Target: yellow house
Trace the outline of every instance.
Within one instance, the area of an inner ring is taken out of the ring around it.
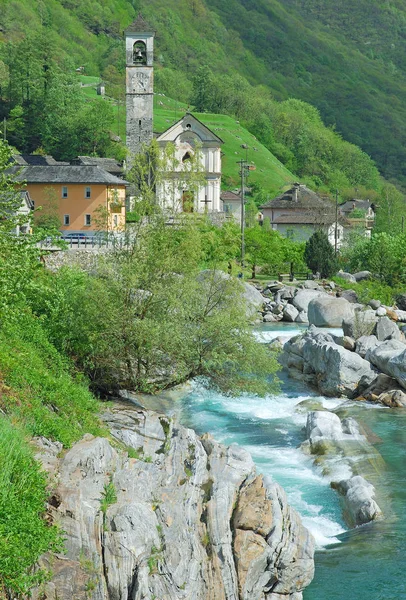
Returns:
[[[125,229],[125,202],[127,182],[111,174],[97,166],[61,165],[49,166],[33,166],[29,165],[21,168],[11,167],[16,173],[16,181],[23,182],[23,188],[29,192],[36,208],[42,207],[44,214],[59,215],[61,232],[82,232],[91,235],[100,230],[112,232],[119,232]]]

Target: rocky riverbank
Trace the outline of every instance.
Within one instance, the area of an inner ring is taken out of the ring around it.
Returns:
[[[224,447],[207,435],[200,437],[166,417],[123,402],[112,405],[102,417],[111,432],[111,439],[86,436],[60,457],[60,446],[43,439],[37,440],[38,454],[54,484],[50,505],[50,516],[66,533],[66,554],[43,557],[42,565],[52,570],[52,580],[33,594],[33,599],[62,600],[80,599],[163,600],[193,599],[210,600],[300,600],[304,589],[312,580],[314,542],[295,511],[288,506],[285,494],[279,486],[257,474],[250,455],[238,446]]]

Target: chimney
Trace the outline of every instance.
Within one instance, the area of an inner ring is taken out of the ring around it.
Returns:
[[[298,191],[300,187],[300,185],[299,183],[295,183],[294,182],[293,191],[292,197],[294,202],[298,202]]]

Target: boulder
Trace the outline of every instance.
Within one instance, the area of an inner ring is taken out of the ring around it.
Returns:
[[[380,343],[375,335],[368,336],[362,336],[356,341],[355,352],[364,358],[369,350],[372,350],[377,347]]]
[[[337,273],[337,277],[343,279],[352,283],[356,283],[356,281],[355,277],[351,274],[341,270]]]
[[[295,320],[295,322],[300,323],[308,323],[308,316],[306,311],[303,311],[299,312]]]
[[[381,317],[382,317],[386,316],[387,312],[385,307],[381,306],[376,309],[376,316]]]
[[[263,322],[267,323],[268,322],[276,322],[277,320],[274,314],[270,312],[267,312],[263,317]]]
[[[404,323],[406,322],[406,311],[402,310],[394,310],[395,315],[396,314],[398,323],[399,322]]]
[[[282,289],[278,291],[276,295],[277,295],[279,299],[286,299],[288,300],[293,298],[297,290],[298,289],[292,286],[287,286]]]
[[[376,336],[379,341],[385,341],[389,339],[393,339],[400,340],[401,336],[401,333],[397,325],[386,316],[379,318],[376,327]]]
[[[354,339],[348,336],[343,336],[342,339],[342,344],[345,349],[352,351],[354,351],[356,346],[356,343]]]
[[[392,391],[382,393],[378,397],[379,402],[391,408],[406,408],[406,393],[401,390],[390,390]]]
[[[402,388],[406,389],[406,348],[404,343],[394,339],[390,339],[382,343],[374,349],[368,351],[365,358],[382,372],[396,379]]]
[[[356,281],[357,282],[372,279],[372,273],[368,271],[365,270],[365,271],[358,272],[353,275]]]
[[[308,290],[304,289],[298,291],[293,299],[292,304],[300,311],[298,312],[304,311],[308,312],[308,306],[311,300],[323,295],[323,296],[328,295],[321,291],[315,290]]]
[[[378,320],[374,310],[356,310],[352,317],[344,319],[342,324],[344,335],[357,339],[362,336],[371,335]]]
[[[286,305],[283,311],[283,316],[284,320],[290,322],[294,322],[298,316],[299,312],[296,307],[290,304],[289,304],[287,305]]]
[[[376,310],[381,306],[381,302],[378,300],[371,300],[368,304],[372,309]]]
[[[374,499],[375,495],[375,489],[373,485],[369,483],[361,476],[355,475],[349,479],[341,481],[333,486],[345,497],[345,505],[347,520],[354,526],[358,526],[377,519],[382,516],[382,512],[378,505]]]
[[[313,280],[305,280],[303,284],[303,288],[305,289],[318,290],[322,290],[322,289],[318,283]]]
[[[336,298],[326,295],[321,297],[311,300],[308,307],[308,313],[309,323],[313,324],[318,327],[341,327],[343,320],[352,318],[354,314],[354,310],[350,302],[349,302],[343,298]]]
[[[353,303],[358,303],[358,297],[355,291],[353,290],[344,290],[343,292],[339,293],[339,297],[342,298],[346,299],[348,302]]]
[[[376,374],[369,362],[358,355],[334,343],[333,339],[329,336],[325,334],[316,333],[310,328],[309,332],[303,336],[304,341],[302,349],[302,355],[306,364],[310,366],[317,376],[317,385],[322,394],[329,396],[338,396],[343,395],[351,397],[356,389],[360,380],[362,377],[370,383],[375,378]]]
[[[405,311],[406,311],[406,294],[401,294],[396,297],[396,303],[399,309]]]

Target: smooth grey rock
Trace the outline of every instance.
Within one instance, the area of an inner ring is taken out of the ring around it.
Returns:
[[[355,352],[364,358],[369,350],[372,350],[380,344],[380,343],[375,335],[371,335],[369,336],[362,336],[357,339],[356,343]]]
[[[297,316],[295,320],[295,322],[305,324],[303,323],[308,323],[308,316],[306,311],[300,311]]]
[[[362,476],[356,475],[347,480],[343,480],[334,486],[345,498],[346,510],[350,521],[355,527],[372,521],[382,516],[382,512],[375,500],[375,490],[374,486],[366,481]]]
[[[309,323],[319,327],[341,327],[344,319],[351,319],[354,314],[354,310],[351,304],[343,298],[335,298],[327,295],[311,300],[308,306],[308,313]]]
[[[313,370],[317,375],[317,385],[322,394],[329,396],[338,396],[343,395],[351,397],[357,387],[361,377],[365,377],[370,383],[375,377],[375,373],[369,362],[368,362],[356,354],[334,343],[331,337],[320,334],[313,335],[309,332],[303,336],[304,340],[302,351],[302,355],[306,364],[310,365]]]
[[[292,299],[294,296],[297,289],[296,287],[290,286],[286,286],[278,292],[280,298],[283,299]]]
[[[335,290],[336,286],[335,282],[334,281],[330,281],[328,284],[328,285],[331,290]]]
[[[303,287],[304,289],[317,290],[322,290],[322,289],[319,284],[315,281],[311,280],[307,280],[303,282]]]
[[[355,277],[351,274],[341,270],[337,273],[337,277],[341,277],[340,278],[350,282],[352,283],[356,283],[356,281]]]
[[[328,295],[324,292],[316,290],[307,290],[303,289],[298,291],[292,301],[292,304],[300,311],[298,312],[304,311],[308,312],[308,306],[311,300],[323,295]]]
[[[263,322],[276,322],[277,319],[276,319],[274,314],[267,312],[263,317]]]
[[[356,281],[357,282],[372,279],[372,273],[366,270],[364,271],[358,272],[353,274],[354,277]]]
[[[283,313],[284,320],[290,322],[294,322],[298,316],[299,312],[296,307],[290,304],[289,304],[284,308]]]
[[[382,317],[386,316],[387,312],[385,307],[381,306],[380,307],[376,309],[376,316],[381,317]]]
[[[343,290],[339,295],[340,298],[344,298],[345,299],[349,302],[354,304],[359,302],[358,301],[358,297],[355,291],[356,290]]]
[[[386,316],[379,318],[376,327],[376,336],[379,341],[385,341],[389,339],[394,339],[399,340],[401,337],[401,333],[397,325]]]
[[[395,339],[391,339],[384,342],[375,348],[367,352],[366,359],[378,368],[382,372],[396,379],[401,386],[406,390],[406,353],[405,344]]]
[[[371,300],[368,304],[372,309],[376,310],[380,307],[382,303],[378,300]]]
[[[348,336],[343,336],[342,339],[342,344],[344,348],[353,352],[355,349],[356,343],[354,339]]]

